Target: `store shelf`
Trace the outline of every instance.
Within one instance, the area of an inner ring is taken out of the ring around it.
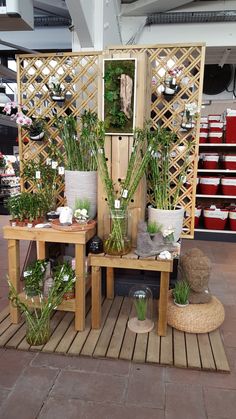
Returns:
[[[233,195],[212,195],[200,194],[196,194],[196,197],[199,198],[220,198],[218,199],[226,198],[235,199],[236,201],[236,195],[232,196]]]
[[[236,143],[213,143],[215,144],[211,143],[199,143],[199,147],[236,147]]]
[[[195,232],[209,233],[213,233],[230,234],[236,234],[236,231],[228,230],[215,230],[211,229],[199,228],[195,228]]]
[[[198,169],[198,172],[207,173],[225,173],[229,174],[234,173],[236,174],[236,170],[224,169]]]

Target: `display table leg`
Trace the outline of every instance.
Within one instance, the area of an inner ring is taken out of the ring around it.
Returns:
[[[106,270],[106,293],[107,299],[114,299],[114,269],[111,267],[107,267]]]
[[[42,260],[46,258],[45,242],[43,241],[38,241],[36,242],[37,254],[37,258],[38,260]]]
[[[159,314],[157,332],[159,336],[166,336],[167,328],[167,309],[168,301],[169,281],[169,272],[161,272],[160,288],[159,309]]]
[[[20,257],[19,244],[19,240],[8,239],[8,265],[9,279],[18,293],[20,292]],[[14,307],[13,306],[11,302],[10,304],[10,310],[11,322],[16,324],[20,322],[20,312],[18,308]]]
[[[85,250],[85,244],[75,244],[75,270],[76,274],[75,293],[75,328],[78,332],[84,330],[85,326],[85,301],[86,295],[85,272],[85,259],[86,255]]]
[[[92,267],[92,329],[100,329],[101,325],[101,296],[101,268],[99,267]]]

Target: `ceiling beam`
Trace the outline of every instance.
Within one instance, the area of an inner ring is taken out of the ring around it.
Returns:
[[[124,16],[132,16],[145,15],[153,13],[164,12],[169,11],[176,8],[192,2],[191,0],[138,0],[133,3],[127,4],[123,4],[121,10],[121,15]]]
[[[77,34],[79,41],[80,44],[82,48],[87,47],[93,47],[93,41],[91,32],[91,28],[93,31],[93,25],[92,12],[90,18],[91,16],[90,22],[89,20],[89,16],[86,15],[85,12],[86,9],[84,8],[81,0],[65,0],[73,23],[73,28]]]
[[[69,15],[68,8],[67,10],[66,4],[61,1],[60,2],[57,0],[34,0],[34,8],[42,10],[51,14],[60,16],[64,17],[68,17]]]
[[[14,71],[1,64],[0,65],[0,78],[8,79],[9,80],[16,81],[17,77],[17,73]]]

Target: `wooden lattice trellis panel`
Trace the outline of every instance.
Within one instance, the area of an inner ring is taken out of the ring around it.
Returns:
[[[148,56],[152,70],[151,120],[154,127],[161,126],[168,128],[178,136],[178,140],[175,147],[175,157],[170,157],[170,163],[172,176],[171,180],[173,184],[172,197],[175,193],[177,180],[181,172],[181,168],[186,156],[186,149],[190,143],[190,153],[187,180],[189,187],[182,186],[178,203],[186,209],[186,216],[184,222],[183,237],[193,238],[194,232],[194,220],[197,168],[198,162],[198,154],[199,128],[200,112],[194,128],[189,131],[185,131],[181,130],[182,115],[186,104],[195,102],[200,110],[202,94],[203,74],[204,66],[205,48],[204,44],[186,44],[182,45],[169,45],[113,47],[108,52],[117,54],[146,52]],[[178,92],[172,97],[168,99],[157,91],[158,86],[163,85],[166,72],[171,69],[177,68],[181,69],[180,88]],[[147,199],[151,205],[153,202],[153,196],[149,188]]]
[[[25,140],[28,136],[27,130],[19,130],[20,157],[22,162],[26,162],[31,160],[37,162],[41,160],[46,163],[48,153],[49,139],[57,146],[58,150],[62,149],[61,145],[61,140],[58,135],[58,131],[55,126],[55,111],[58,118],[70,114],[78,116],[86,109],[97,112],[97,94],[98,52],[90,53],[67,53],[53,54],[21,55],[17,57],[18,73],[18,86],[19,102],[28,109],[28,116],[40,116],[47,120],[47,126],[46,139],[39,143],[30,141],[25,144]],[[51,99],[49,90],[47,86],[50,76],[57,76],[64,88],[66,93],[66,100],[62,105],[57,103]],[[64,182],[62,177],[58,175],[56,180],[58,195],[58,204],[63,206],[64,200],[63,192],[64,188]],[[35,182],[29,179],[22,179],[22,189],[33,190]]]

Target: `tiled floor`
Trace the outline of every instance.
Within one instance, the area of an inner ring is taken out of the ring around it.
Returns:
[[[0,419],[7,419],[153,419],[236,419],[236,413],[236,245],[217,242],[187,241],[183,245],[184,249],[198,246],[211,258],[213,265],[211,283],[211,291],[224,303],[226,311],[226,320],[222,327],[222,331],[231,369],[230,375],[203,372],[156,366],[132,364],[121,361],[98,360],[37,353],[30,353],[11,350],[0,350]],[[0,238],[1,273],[0,286],[0,309],[7,304],[7,287],[4,279],[7,268],[6,243]],[[0,226],[7,222],[0,215]],[[22,248],[22,261],[26,249]]]

